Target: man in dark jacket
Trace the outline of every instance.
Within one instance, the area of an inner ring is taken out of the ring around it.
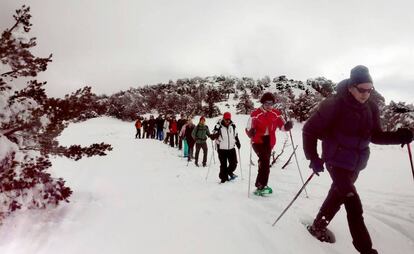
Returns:
[[[155,128],[156,122],[153,115],[151,115],[149,120],[148,121],[148,134],[151,139],[154,139],[155,137]]]
[[[193,152],[194,148],[195,140],[192,136],[192,133],[195,127],[195,126],[193,123],[191,118],[189,118],[187,122],[183,127],[180,133],[180,136],[183,138],[183,142],[186,142],[187,144],[188,149],[187,154],[187,160],[190,161],[191,161],[192,158],[194,158]],[[186,152],[185,150],[184,153]]]
[[[180,132],[183,126],[187,123],[187,119],[185,118],[184,114],[180,114],[181,118],[177,121],[177,126],[178,132]],[[181,150],[182,148],[183,139],[179,134],[178,141],[178,149]]]
[[[378,252],[372,248],[372,242],[364,222],[362,204],[354,184],[360,171],[366,167],[370,152],[369,147],[370,142],[377,144],[406,144],[411,142],[414,134],[408,129],[400,129],[395,132],[385,132],[381,130],[378,106],[369,99],[373,89],[373,83],[367,67],[359,65],[351,70],[350,78],[339,83],[337,88],[338,94],[327,99],[320,104],[318,109],[309,119],[303,127],[303,145],[306,158],[311,161],[310,166],[317,175],[324,170],[324,163],[333,182],[326,198],[312,225],[308,228],[309,232],[322,241],[326,240],[326,227],[339,210],[341,205],[344,204],[347,214],[348,223],[354,246],[361,254],[374,254]],[[317,152],[317,139],[322,140],[322,159]]]
[[[161,142],[164,138],[163,128],[164,126],[164,120],[162,116],[163,115],[159,115],[156,120],[156,131],[157,129],[156,135],[156,139],[160,140]]]

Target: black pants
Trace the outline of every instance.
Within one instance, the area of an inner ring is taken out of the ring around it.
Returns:
[[[168,131],[165,135],[164,143],[167,144],[169,141],[170,143],[170,134]]]
[[[188,156],[187,160],[190,161],[191,161],[192,158],[194,158],[193,151],[194,151],[194,147],[195,143],[194,140],[187,140],[188,150]]]
[[[233,149],[227,150],[218,149],[218,155],[220,163],[220,170],[219,177],[220,179],[225,181],[229,180],[229,176],[231,176],[236,169],[237,165],[237,159],[236,150],[234,147]],[[228,161],[228,166],[227,164]]]
[[[259,158],[258,163],[258,174],[256,179],[255,186],[260,189],[261,189],[266,186],[267,186],[270,172],[270,162],[271,152],[270,139],[268,135],[267,136],[263,136],[262,141],[263,139],[263,143],[256,143],[252,144],[253,148],[253,149]]]
[[[173,147],[177,145],[177,140],[176,142],[178,135],[177,133],[170,133],[170,146]]]
[[[323,218],[329,223],[334,217],[339,210],[342,204],[344,204],[346,210],[349,229],[353,240],[354,247],[361,253],[368,253],[372,248],[372,242],[368,231],[364,222],[362,204],[354,184],[357,179],[359,172],[357,171],[352,171],[327,165],[328,171],[333,182],[326,198],[321,207],[316,219],[315,220]]]
[[[202,143],[196,143],[195,160],[196,165],[198,163],[198,159],[200,150],[201,148],[203,151],[203,160],[202,162],[203,166],[206,166],[207,158],[207,154],[208,150],[206,142]]]
[[[182,150],[183,139],[180,135],[178,138],[178,149],[181,150]]]
[[[137,132],[135,138],[141,138],[141,129],[140,128],[136,128]]]

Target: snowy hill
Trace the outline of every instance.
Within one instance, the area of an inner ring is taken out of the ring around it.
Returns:
[[[34,212],[17,211],[0,229],[0,254],[69,253],[180,253],[223,253],[227,254],[276,253],[356,253],[352,245],[344,210],[340,211],[329,227],[336,234],[337,243],[331,245],[322,243],[312,238],[298,221],[312,218],[318,210],[329,188],[330,180],[327,172],[313,179],[307,189],[309,199],[302,195],[275,227],[270,226],[302,185],[294,162],[284,170],[280,169],[293,147],[287,147],[282,159],[272,168],[269,184],[274,190],[274,195],[264,198],[253,196],[247,197],[249,158],[249,142],[242,131],[248,116],[233,116],[240,133],[242,146],[241,151],[242,178],[239,166],[236,172],[239,176],[234,182],[218,184],[218,160],[211,162],[211,144],[207,161],[212,165],[206,182],[207,168],[197,167],[181,158],[177,149],[168,147],[159,141],[147,139],[134,139],[135,129],[133,124],[105,117],[70,125],[59,139],[63,145],[75,143],[85,145],[101,141],[113,144],[114,150],[105,157],[84,159],[77,162],[62,158],[54,158],[53,163],[53,174],[65,179],[74,192],[70,204],[63,204],[54,210]],[[366,223],[373,239],[374,246],[381,253],[405,254],[414,252],[414,186],[406,151],[398,146],[372,146],[372,155],[368,168],[361,173],[357,185],[364,206]],[[293,130],[295,141],[299,146],[298,152],[300,165],[305,179],[310,173],[301,146],[301,125],[296,124]],[[287,137],[285,133],[279,132],[277,150]],[[252,166],[252,183],[256,176],[257,166]],[[211,129],[217,119],[208,119],[207,123]],[[253,162],[258,159],[253,155]]]

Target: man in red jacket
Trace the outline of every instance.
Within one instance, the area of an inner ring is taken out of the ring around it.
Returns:
[[[273,94],[269,92],[263,94],[260,100],[262,106],[256,109],[251,114],[246,129],[247,134],[251,140],[252,146],[259,159],[258,162],[258,173],[255,184],[257,190],[253,193],[256,195],[270,194],[274,191],[267,185],[270,172],[270,162],[271,152],[276,143],[276,130],[277,128],[288,131],[294,126],[290,120],[285,123],[281,116],[281,112],[272,107],[275,103],[275,98]]]
[[[178,133],[177,122],[174,115],[172,117],[169,124],[170,142],[170,146],[173,147],[177,145],[178,141],[177,142],[178,137]]]

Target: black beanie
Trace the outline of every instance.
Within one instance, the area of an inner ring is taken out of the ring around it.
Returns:
[[[350,85],[357,85],[363,83],[373,83],[372,79],[369,73],[369,71],[367,67],[362,65],[358,65],[353,68],[350,73]]]
[[[260,101],[262,104],[267,101],[273,101],[273,103],[275,103],[275,99],[274,95],[270,92],[267,92],[263,94],[260,100]]]

